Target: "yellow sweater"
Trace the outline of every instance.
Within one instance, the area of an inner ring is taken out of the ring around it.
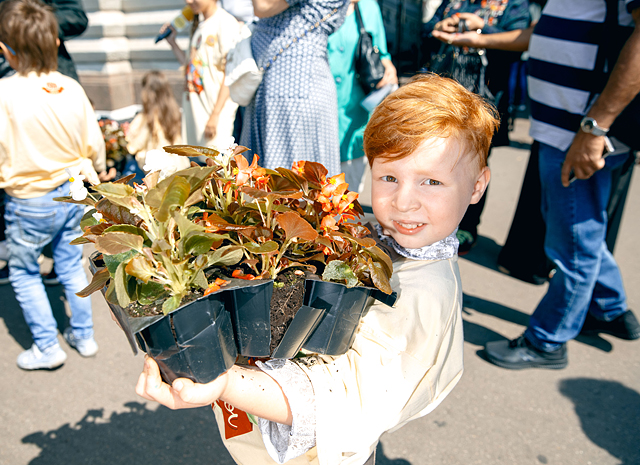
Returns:
[[[25,76],[16,74],[0,80],[0,187],[13,197],[25,199],[40,197],[69,180],[65,168],[80,167],[88,179],[95,178],[94,167],[97,172],[104,171],[106,166],[105,145],[94,111],[83,89],[76,81],[57,72],[37,75],[34,71]]]

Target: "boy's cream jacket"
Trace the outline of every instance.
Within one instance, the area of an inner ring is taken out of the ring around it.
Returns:
[[[57,72],[37,75],[34,71],[25,76],[16,74],[0,80],[0,186],[11,196],[24,199],[40,197],[70,179],[64,168],[80,167],[87,180],[98,182],[96,171],[102,171],[106,168],[105,145],[94,111],[84,91],[78,82]]]
[[[375,302],[361,321],[353,347],[340,357],[318,356],[304,358],[301,366],[312,382],[316,401],[316,447],[287,464],[354,465],[363,464],[374,451],[381,435],[385,432],[396,430],[408,422],[431,412],[449,393],[460,379],[463,369],[462,291],[456,256],[447,260],[425,261],[402,259],[395,262],[391,286],[400,294],[394,309]],[[217,406],[215,412],[224,442],[234,459],[244,465],[276,464],[265,451],[257,426],[251,433],[225,440],[222,414]]]

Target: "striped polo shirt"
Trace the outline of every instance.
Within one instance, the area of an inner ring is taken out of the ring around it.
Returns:
[[[596,69],[598,50],[605,36],[604,25],[607,9],[607,0],[549,0],[542,12],[542,16],[535,28],[529,44],[529,70],[528,85],[531,102],[531,136],[536,140],[564,151],[569,148],[582,118],[586,113],[596,94],[600,92],[606,83],[607,76],[602,69]],[[633,28],[634,24],[630,11],[640,7],[640,0],[619,0],[618,23],[620,27]]]

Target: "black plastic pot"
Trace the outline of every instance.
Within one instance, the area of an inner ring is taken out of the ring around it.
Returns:
[[[236,361],[237,353],[230,316],[215,293],[185,304],[168,315],[159,315],[144,317],[132,317],[120,306],[107,301],[109,307],[127,338],[135,355],[138,347],[152,357],[158,363],[163,379],[170,383],[178,377],[186,377],[201,383],[208,383],[229,369]],[[102,268],[97,259],[101,254],[95,253],[90,258],[90,271],[94,274]]]
[[[307,279],[305,285],[305,293],[304,304],[314,308],[325,309],[325,314],[309,338],[303,345],[304,349],[311,352],[335,356],[345,354],[354,342],[355,332],[364,313],[367,301],[370,296],[392,307],[397,299],[397,295],[394,291],[390,296],[374,288],[360,286],[349,288],[343,284],[312,279]]]
[[[142,350],[152,357],[158,364],[163,377],[169,383],[179,377],[186,377],[200,383],[207,383],[213,380],[233,366],[237,357],[237,353],[230,319],[222,304],[206,296],[185,305],[136,333],[136,338]]]
[[[318,324],[325,310],[303,306],[296,314],[277,348],[271,354],[271,319],[270,310],[273,291],[273,280],[257,280],[255,281],[245,281],[245,286],[226,289],[214,295],[223,300],[225,307],[230,313],[239,354],[248,357],[293,358],[299,351],[305,341]]]

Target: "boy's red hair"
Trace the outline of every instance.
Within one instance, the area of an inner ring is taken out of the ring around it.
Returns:
[[[371,166],[376,158],[399,159],[411,155],[424,140],[434,137],[454,137],[466,143],[466,149],[471,150],[477,157],[480,170],[485,167],[492,137],[499,125],[498,114],[494,107],[476,94],[469,91],[454,80],[433,74],[427,74],[418,76],[383,100],[373,113],[364,133],[364,151]]]

